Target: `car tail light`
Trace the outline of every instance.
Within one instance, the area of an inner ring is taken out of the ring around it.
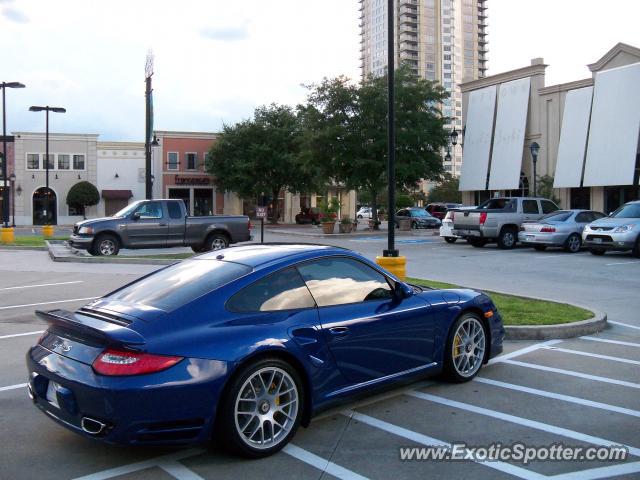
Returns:
[[[252,228],[251,220],[249,218],[248,223],[248,229],[251,230]]]
[[[455,212],[450,212],[450,219],[453,223],[454,220]]]
[[[546,227],[542,227],[541,230],[542,233],[551,233],[556,232],[556,231],[555,227],[545,226]]]
[[[138,375],[158,372],[166,369],[174,365],[183,359],[183,357],[158,355],[140,352],[127,351],[108,348],[99,355],[93,363],[93,369],[98,373],[102,375],[113,376],[121,376]]]
[[[480,214],[479,221],[480,225],[484,225],[486,221],[487,217],[487,212],[481,212]]]

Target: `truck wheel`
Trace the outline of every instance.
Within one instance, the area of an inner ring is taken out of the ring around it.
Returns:
[[[109,234],[101,234],[95,239],[91,248],[90,253],[95,256],[113,256],[117,255],[119,251],[120,245],[118,238],[113,235]]]
[[[467,242],[474,247],[479,248],[481,248],[485,246],[487,242],[487,240],[483,238],[481,238],[469,237],[468,239],[467,237]]]
[[[501,249],[510,249],[514,248],[517,242],[517,232],[512,227],[506,227],[502,229],[497,240],[498,246]]]
[[[209,236],[207,240],[207,250],[212,251],[219,250],[227,248],[229,245],[229,240],[226,235],[218,233]]]

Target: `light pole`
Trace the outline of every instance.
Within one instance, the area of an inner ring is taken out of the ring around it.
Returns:
[[[10,179],[11,199],[11,209],[12,223],[12,227],[15,227],[15,189],[14,191],[15,182],[16,178],[15,173],[12,173],[9,178]]]
[[[537,195],[537,161],[539,149],[540,147],[538,143],[534,141],[530,145],[530,150],[532,158],[533,166],[533,196],[536,197]]]
[[[25,88],[25,85],[19,82],[1,82],[0,87],[2,90],[2,107],[3,129],[3,154],[2,171],[4,191],[3,189],[3,199],[2,220],[4,228],[8,228],[8,204],[5,198],[7,189],[7,161],[8,157],[7,152],[7,144],[6,140],[7,136],[6,131],[6,105],[5,92],[7,88]]]
[[[49,184],[49,112],[60,113],[66,113],[66,109],[61,107],[39,106],[31,106],[28,111],[37,112],[45,111],[45,166],[46,176],[45,176],[47,196],[47,217],[49,214],[51,206],[50,204],[51,198]],[[47,221],[46,225],[48,226],[49,222]],[[48,231],[52,231],[52,229],[47,229]]]

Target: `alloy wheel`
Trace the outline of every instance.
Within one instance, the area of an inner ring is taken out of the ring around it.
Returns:
[[[575,253],[579,251],[581,247],[581,241],[580,237],[576,235],[573,235],[569,237],[567,245],[568,250],[572,253]]]
[[[105,239],[100,242],[99,249],[101,255],[105,256],[109,256],[114,255],[115,249],[116,251],[116,246],[114,241],[110,239]]]
[[[486,345],[485,330],[477,318],[470,317],[460,324],[455,332],[452,347],[452,355],[454,368],[459,375],[463,377],[471,377],[478,371],[482,364],[484,357]]]
[[[299,401],[298,389],[294,380],[285,370],[275,367],[268,367],[259,370],[252,374],[244,383],[240,389],[236,400],[234,413],[236,430],[243,442],[250,447],[261,450],[272,448],[285,440],[294,427],[298,413]]]

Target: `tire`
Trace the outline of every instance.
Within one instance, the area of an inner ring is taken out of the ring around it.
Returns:
[[[486,328],[480,317],[474,313],[466,313],[456,320],[450,330],[444,355],[444,362],[443,377],[448,381],[456,383],[466,382],[474,378],[482,367],[486,356],[488,339]]]
[[[506,250],[512,249],[516,246],[517,240],[517,231],[510,227],[506,227],[501,230],[497,240],[498,248]]]
[[[206,251],[206,249],[202,246],[191,246],[192,251],[195,253],[202,253]]]
[[[590,250],[590,252],[592,255],[601,256],[605,254],[605,250],[601,248],[596,247],[592,247]]]
[[[120,242],[118,238],[114,235],[110,234],[101,234],[95,239],[89,252],[94,256],[117,256],[120,248]]]
[[[476,248],[480,248],[484,247],[487,243],[487,240],[483,238],[469,237],[468,239],[467,237],[467,242],[471,245]]]
[[[418,229],[418,225],[417,222],[412,222],[411,224],[411,228],[415,230],[416,229]]]
[[[578,253],[582,246],[582,240],[580,235],[576,233],[572,233],[566,240],[562,248],[567,252],[572,253]]]
[[[636,240],[634,247],[632,251],[632,255],[637,258],[640,258],[640,235],[639,235]]]
[[[545,251],[547,247],[545,246],[547,245],[535,245],[533,248],[537,251]]]
[[[219,233],[215,233],[207,236],[205,251],[213,251],[228,248],[229,244],[229,238],[224,234]]]
[[[218,438],[224,439],[224,446],[233,452],[251,458],[259,458],[271,455],[283,448],[295,434],[301,420],[304,406],[304,391],[302,381],[297,371],[286,362],[276,358],[265,358],[245,367],[234,377],[220,402],[220,407],[216,422]],[[279,395],[285,389],[290,391]],[[264,438],[269,443],[264,445]],[[259,441],[262,435],[263,441]]]
[[[457,238],[458,237],[444,237],[444,239],[447,243],[452,244],[456,242]]]

